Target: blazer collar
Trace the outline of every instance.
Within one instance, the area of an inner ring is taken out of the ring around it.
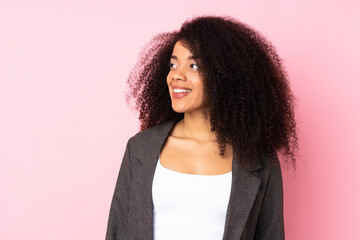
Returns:
[[[153,211],[152,188],[152,184],[156,166],[160,152],[168,136],[175,125],[180,120],[174,120],[161,124],[157,125],[150,129],[149,129],[139,133],[147,137],[143,138],[140,145],[135,148],[137,148],[134,155],[139,165],[139,181],[144,181],[138,185],[143,186],[141,190],[144,196],[143,209],[139,209],[139,221],[141,218],[144,234],[143,236],[152,236],[148,239],[152,239],[153,233]],[[224,232],[224,239],[240,239],[242,233],[254,202],[262,179],[260,179],[251,172],[262,167],[259,158],[255,165],[250,169],[246,170],[238,164],[238,157],[234,150],[232,166],[232,181],[231,192],[227,210]]]

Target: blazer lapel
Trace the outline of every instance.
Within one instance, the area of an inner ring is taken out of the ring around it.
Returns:
[[[153,240],[153,211],[152,188],[153,179],[159,154],[168,136],[177,122],[176,119],[168,122],[155,126],[144,135],[144,137],[140,137],[134,155],[137,161],[135,161],[136,166],[133,166],[134,172],[133,180],[136,181],[133,185],[134,196],[140,196],[135,198],[136,217],[134,223],[137,227],[131,235],[134,239],[149,240]],[[146,132],[140,132],[141,134]]]
[[[137,208],[136,217],[138,228],[135,235],[143,239],[153,240],[153,211],[152,188],[153,179],[159,154],[168,136],[179,119],[174,120],[155,126],[152,131],[147,132],[149,136],[141,138],[134,154],[136,159],[135,163],[138,166],[133,166],[134,172],[134,195],[140,197],[135,199]],[[262,167],[259,160],[254,167],[248,171],[242,168],[238,163],[236,154],[234,150],[232,166],[232,181],[231,192],[227,210],[224,232],[224,239],[229,240],[236,239],[240,239],[241,235],[255,199],[261,182],[261,180],[250,172]]]
[[[239,240],[241,237],[247,220],[257,195],[261,181],[262,180],[249,172],[240,167],[238,163],[238,157],[234,150],[232,166],[232,181],[231,192],[226,216],[223,240]],[[252,171],[262,167],[259,161],[255,165],[252,170]]]

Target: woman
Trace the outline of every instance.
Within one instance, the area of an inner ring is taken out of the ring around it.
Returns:
[[[283,200],[283,191],[281,170],[276,151],[283,150],[286,160],[290,157],[295,170],[295,152],[297,148],[296,126],[294,118],[293,99],[281,61],[274,49],[261,35],[237,20],[229,17],[203,16],[186,21],[179,31],[157,35],[144,49],[138,63],[130,75],[128,81],[131,90],[128,96],[128,104],[133,98],[140,113],[141,131],[128,141],[112,201],[106,237],[107,240],[124,239],[276,239],[284,239]]]

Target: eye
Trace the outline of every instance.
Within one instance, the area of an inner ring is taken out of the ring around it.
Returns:
[[[170,62],[168,65],[169,68],[171,68],[175,67],[175,64],[174,64]]]
[[[190,67],[194,69],[198,69],[198,68],[197,64],[190,64]]]

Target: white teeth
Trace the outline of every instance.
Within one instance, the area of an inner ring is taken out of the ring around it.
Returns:
[[[191,90],[179,89],[174,89],[175,94],[176,93],[180,93],[183,92],[183,93],[187,92],[191,92]]]

